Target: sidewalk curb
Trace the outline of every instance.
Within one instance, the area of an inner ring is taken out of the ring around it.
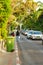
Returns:
[[[19,57],[18,52],[17,42],[15,42],[15,46],[16,58],[16,65],[20,65],[20,61]]]

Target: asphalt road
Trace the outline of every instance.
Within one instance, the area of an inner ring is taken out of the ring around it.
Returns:
[[[19,51],[19,55],[21,63],[21,65],[43,65],[43,48],[42,41],[40,40],[31,40],[26,38],[25,36],[21,35],[21,37],[22,38],[18,39],[18,45]]]

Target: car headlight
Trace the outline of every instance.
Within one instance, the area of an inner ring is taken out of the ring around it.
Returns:
[[[32,36],[32,38],[35,38],[35,36]]]

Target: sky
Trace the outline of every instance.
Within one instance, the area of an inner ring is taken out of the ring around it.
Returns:
[[[37,2],[39,1],[43,2],[43,0],[33,0]]]
[[[36,2],[40,1],[43,2],[43,0],[33,0]],[[21,0],[25,3],[27,1],[25,0]]]

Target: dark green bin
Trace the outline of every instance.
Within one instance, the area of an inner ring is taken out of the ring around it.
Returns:
[[[10,52],[14,50],[15,41],[15,37],[7,37],[6,42],[6,48],[7,52]]]

